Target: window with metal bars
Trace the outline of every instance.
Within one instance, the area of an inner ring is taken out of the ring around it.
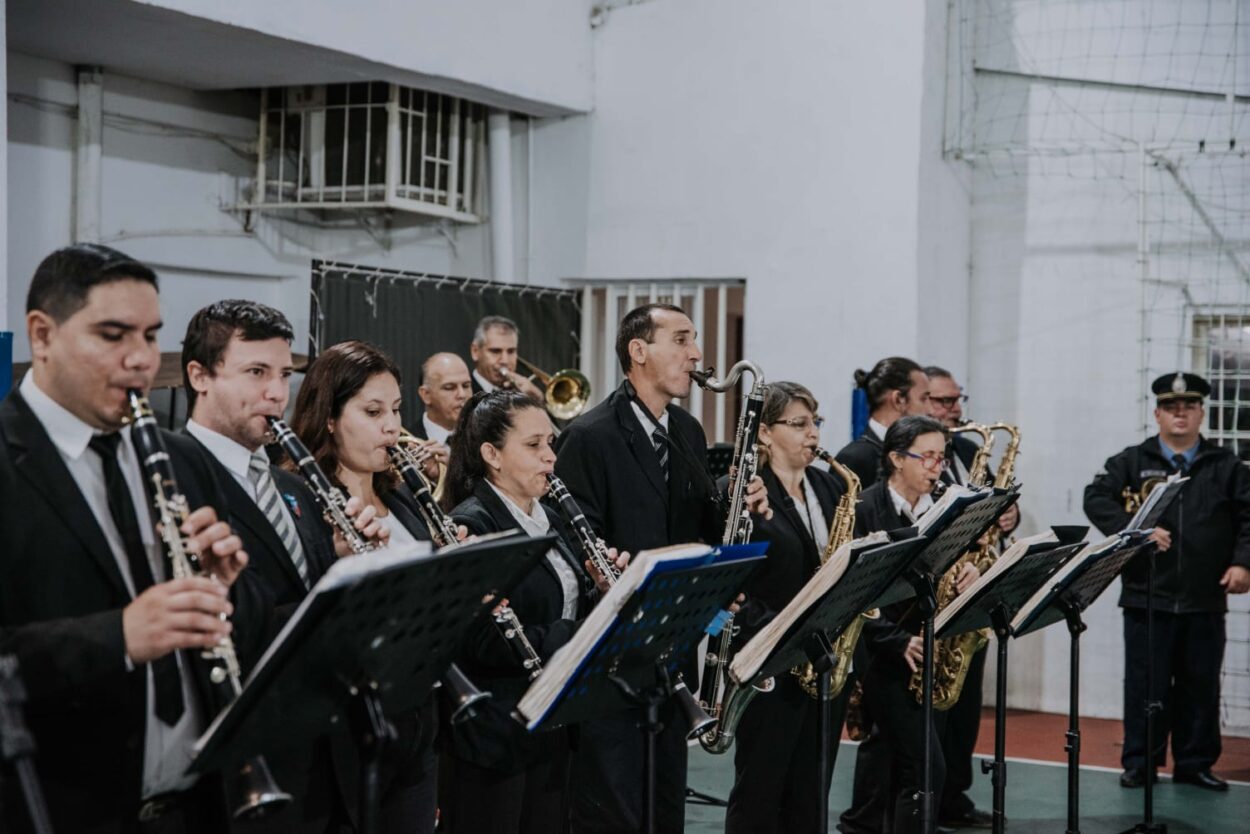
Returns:
[[[1211,440],[1233,451],[1244,461],[1250,462],[1250,316],[1215,314],[1194,317],[1194,367],[1207,378],[1213,388],[1207,403],[1207,426],[1205,434]]]
[[[485,149],[485,108],[460,98],[379,82],[354,83],[262,89],[256,180],[251,206],[258,209],[392,209],[478,223],[478,190]]]

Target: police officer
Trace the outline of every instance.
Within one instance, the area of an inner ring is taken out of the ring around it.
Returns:
[[[1174,762],[1173,781],[1221,791],[1228,785],[1210,771],[1221,753],[1219,716],[1220,676],[1225,640],[1226,595],[1250,591],[1250,473],[1235,454],[1200,436],[1210,384],[1198,375],[1180,372],[1159,377],[1151,386],[1157,400],[1154,414],[1160,433],[1111,457],[1084,493],[1084,512],[1105,535],[1124,529],[1131,516],[1124,503],[1128,495],[1147,493],[1152,479],[1163,479],[1177,472],[1189,478],[1180,495],[1164,515],[1152,537],[1158,549],[1155,556],[1153,664],[1148,663],[1146,612],[1149,555],[1139,556],[1124,569],[1120,605],[1123,609],[1125,646],[1124,731],[1121,785],[1128,788],[1142,787],[1147,774],[1145,709],[1148,667],[1153,666],[1152,695],[1162,706],[1154,727],[1154,762],[1162,767],[1170,732]]]

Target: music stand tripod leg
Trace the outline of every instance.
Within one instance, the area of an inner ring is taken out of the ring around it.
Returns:
[[[935,828],[933,788],[932,783],[934,705],[933,698],[934,656],[935,650],[933,628],[937,603],[934,579],[927,571],[913,570],[907,578],[917,594],[916,606],[923,618],[923,639],[922,710],[924,726],[922,782],[918,797],[921,822],[921,833],[933,834]]]
[[[1068,767],[1067,828],[1065,834],[1080,834],[1079,823],[1080,762],[1081,737],[1079,722],[1080,637],[1086,626],[1082,621],[1080,607],[1061,597],[1055,605],[1064,613],[1070,635],[1070,690],[1069,721],[1065,749],[1068,754]]]
[[[1157,771],[1155,759],[1155,741],[1154,732],[1156,715],[1162,711],[1162,703],[1155,700],[1154,683],[1154,591],[1157,548],[1148,546],[1147,592],[1146,597],[1147,643],[1146,720],[1146,762],[1144,792],[1144,819],[1123,834],[1167,834],[1167,824],[1154,822],[1153,792]]]
[[[0,655],[0,766],[10,761],[18,777],[18,781],[31,823],[32,830],[37,834],[51,834],[52,830],[49,812],[35,769],[32,758],[35,752],[34,739],[24,721],[22,706],[27,699],[25,687],[19,675],[17,655]]]
[[[832,673],[837,663],[837,657],[832,644],[823,632],[816,632],[812,636],[807,647],[808,657],[817,675],[817,710],[818,760],[817,800],[818,804],[818,834],[827,834],[829,827],[828,793],[830,778],[830,767],[832,743]]]
[[[351,722],[357,736],[360,753],[360,763],[358,809],[361,834],[377,834],[380,811],[379,769],[381,760],[388,746],[397,740],[395,728],[385,716],[381,701],[376,692],[376,686],[353,688],[350,710]]]
[[[997,642],[996,694],[995,717],[995,744],[993,762],[981,761],[982,773],[992,773],[993,799],[992,830],[995,834],[1003,834],[1005,827],[1005,798],[1006,776],[1005,747],[1008,641],[1011,635],[1010,622],[1005,607],[1000,604],[991,611],[991,619]]]
[[[656,745],[657,739],[664,726],[659,717],[660,706],[672,696],[672,685],[662,659],[656,662],[656,684],[650,687],[635,688],[622,678],[614,675],[608,677],[628,700],[642,709],[642,721],[640,725],[644,736],[643,775],[643,834],[656,834],[656,798],[657,784]]]

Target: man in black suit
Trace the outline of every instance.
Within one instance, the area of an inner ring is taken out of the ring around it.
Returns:
[[[604,401],[571,423],[559,437],[556,470],[606,544],[631,553],[684,542],[721,540],[725,511],[707,469],[705,433],[696,419],[671,401],[690,395],[691,375],[701,358],[693,323],[681,308],[665,304],[648,304],[629,312],[621,322],[615,350],[627,380]],[[635,714],[626,713],[583,724],[573,766],[573,834],[639,831],[642,812],[642,741]],[[667,833],[683,831],[687,751],[683,719],[670,702],[660,711],[664,728],[657,744],[657,829]],[[749,510],[771,518],[764,483],[757,475],[747,495]],[[693,661],[685,674],[693,680]]]
[[[476,327],[470,349],[471,357],[474,363],[472,374],[472,393],[483,391],[490,392],[502,387],[513,387],[542,404],[544,399],[542,389],[525,376],[517,373],[519,332],[515,322],[505,316],[491,315],[481,319]]]
[[[900,417],[912,415],[926,415],[928,406],[929,382],[922,368],[912,360],[900,357],[888,357],[875,364],[870,372],[857,370],[854,376],[857,387],[866,390],[870,415],[869,424],[863,433],[837,453],[836,459],[856,473],[864,489],[874,484],[879,478],[882,455],[882,440],[887,429]]]
[[[242,538],[254,571],[262,577],[277,607],[268,631],[271,637],[336,559],[336,543],[313,495],[301,477],[271,464],[264,448],[270,437],[269,416],[281,417],[288,403],[293,366],[291,325],[282,313],[266,305],[244,300],[223,300],[201,309],[191,319],[183,342],[182,363],[189,417],[185,432],[208,456],[226,498],[231,523]],[[325,739],[314,742],[312,753],[301,747],[270,755],[270,763],[283,789],[294,794],[296,803],[262,823],[265,830],[333,830],[333,820],[346,820],[354,809],[351,799],[356,774],[345,773],[339,778],[349,786],[346,797],[337,787]],[[374,507],[360,508],[360,499],[351,499],[347,510],[367,537],[378,534],[379,524]],[[337,545],[346,554],[346,544]]]
[[[226,818],[220,779],[187,775],[192,744],[212,716],[195,658],[233,630],[236,644],[255,632],[266,601],[250,581],[238,581],[248,559],[224,519],[223,504],[208,464],[193,445],[163,433],[181,488],[194,511],[182,528],[188,546],[215,578],[171,579],[130,435],[126,389],[148,390],[158,370],[161,317],[156,275],[147,267],[106,246],[76,245],[53,252],[38,266],[28,293],[26,321],[32,356],[32,369],[0,406],[0,526],[6,533],[0,556],[0,652],[17,654],[29,696],[28,719],[37,746],[36,766],[56,830],[81,832],[218,831]],[[0,829],[25,832],[29,826],[14,780],[6,780]]]

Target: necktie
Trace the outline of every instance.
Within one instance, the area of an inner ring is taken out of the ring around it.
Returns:
[[[660,469],[666,482],[669,476],[669,435],[662,425],[657,423],[653,431],[652,436],[653,445],[657,454]]]
[[[282,511],[281,500],[273,480],[268,457],[263,448],[253,453],[250,460],[248,475],[256,490],[256,503],[281,540],[305,587],[309,586],[308,564],[298,535],[287,515]]]
[[[122,540],[136,597],[155,583],[142,539],[139,524],[129,490],[117,460],[117,455],[121,437],[120,432],[94,436],[88,446],[101,457],[110,514]],[[174,726],[184,712],[181,682],[175,655],[171,653],[151,662],[155,687],[155,713],[165,725]]]
[[[1177,453],[1172,456],[1172,462],[1176,469],[1183,475],[1187,473],[1188,465],[1186,457],[1182,454]]]

